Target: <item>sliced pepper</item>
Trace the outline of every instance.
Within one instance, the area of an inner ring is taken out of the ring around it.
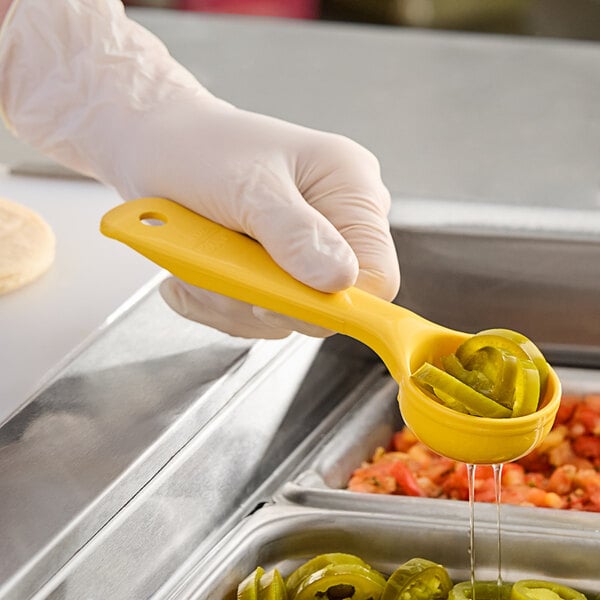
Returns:
[[[513,411],[512,416],[522,416],[534,412],[537,408],[540,396],[540,373],[533,360],[522,346],[512,338],[504,335],[505,330],[489,330],[477,334],[462,344],[456,351],[457,358],[463,364],[467,364],[484,349],[495,349],[503,361],[496,367],[495,378],[501,382],[507,380],[509,371],[514,374],[514,392],[512,401],[510,405]],[[516,368],[516,372],[508,367],[512,363]],[[494,399],[499,402],[503,402],[497,395]],[[499,333],[488,333],[492,331]],[[516,336],[521,335],[514,332]]]
[[[474,335],[467,340],[456,349],[456,354],[460,361],[464,364],[474,355],[479,351],[485,348],[495,348],[518,358],[525,360],[532,360],[527,353],[519,344],[509,337],[495,333],[489,333],[490,329],[484,332],[480,332]]]
[[[315,572],[331,565],[350,564],[357,564],[365,567],[370,568],[368,564],[360,558],[354,555],[345,553],[327,553],[316,556],[304,563],[294,571],[286,578],[285,582],[289,597],[293,600],[299,587],[304,580]]]
[[[510,600],[511,594],[512,584],[504,583],[499,586],[496,581],[491,581],[475,582],[474,590],[476,594],[473,594],[473,587],[470,581],[465,581],[455,585],[450,591],[447,600]]]
[[[489,329],[479,333],[486,334],[499,335],[507,338],[518,344],[532,360],[538,370],[540,378],[540,396],[544,396],[549,373],[549,366],[543,354],[539,349],[529,338],[518,332],[506,329]]]
[[[464,404],[439,388],[436,389],[431,392],[449,408],[458,412],[465,414],[471,414]]]
[[[286,586],[283,578],[277,569],[273,569],[262,576],[259,585],[259,600],[287,600],[288,598]]]
[[[421,383],[426,385],[433,389],[433,393],[437,395],[438,390],[455,399],[465,406],[469,413],[477,416],[494,417],[511,417],[512,411],[468,386],[448,373],[428,363],[424,363],[412,376]]]
[[[540,380],[539,373],[532,361],[526,361],[517,359],[517,373],[514,394],[513,409],[513,417],[523,416],[535,412],[538,406],[540,398]]]
[[[519,359],[498,348],[485,347],[472,354],[465,362],[465,367],[476,373],[483,373],[490,382],[489,390],[481,390],[484,394],[508,408],[512,409],[514,402],[514,396],[517,377]],[[462,364],[454,354],[457,363]]]
[[[463,358],[465,368],[477,372],[481,372],[489,380],[491,385],[490,390],[490,394],[494,394],[498,377],[502,375],[505,365],[507,353],[495,347],[484,347]],[[456,357],[459,364],[463,363]]]
[[[539,349],[523,335],[509,330],[495,329],[480,332],[461,344],[455,353],[441,358],[442,370],[429,363],[423,365],[412,375],[418,383],[445,405],[454,410],[478,416],[499,418],[524,416],[536,411],[549,374],[549,367]]]
[[[380,600],[386,581],[383,575],[373,569],[357,564],[331,565],[313,573],[302,582],[292,600]]]
[[[400,565],[388,579],[384,588],[381,600],[445,600],[452,586],[448,573],[444,567],[426,559],[420,558],[414,558]]]
[[[444,356],[441,360],[445,371],[477,391],[489,397],[493,389],[493,380],[489,378],[482,368],[473,367],[469,365],[468,368],[463,365],[455,354]],[[483,364],[487,364],[487,360],[484,359]]]
[[[496,350],[502,357],[502,368],[495,381],[493,389],[491,393],[491,397],[503,405],[513,410],[514,417],[514,401],[516,390],[518,383],[519,364],[519,359],[511,355]]]
[[[237,600],[259,600],[259,587],[260,581],[264,573],[264,569],[259,566],[238,585],[237,594]]]
[[[582,593],[575,590],[569,587],[555,583],[539,580],[522,580],[515,583],[513,586],[510,600],[586,600],[586,596]]]

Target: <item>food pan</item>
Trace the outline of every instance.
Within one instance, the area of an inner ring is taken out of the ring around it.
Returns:
[[[468,515],[468,503],[464,501],[351,492],[345,489],[352,472],[364,461],[369,460],[378,446],[388,447],[394,432],[400,429],[403,425],[396,398],[397,388],[395,383],[389,379],[372,394],[367,393],[355,406],[303,464],[298,470],[296,476],[282,487],[277,496],[277,500],[306,506],[375,512],[414,514],[424,510],[426,514],[432,505],[449,517],[458,513]],[[527,523],[538,519],[552,524],[596,530],[600,529],[600,514],[571,510],[530,507],[502,504],[502,514],[516,523]],[[600,392],[600,371],[574,368],[557,368],[565,394],[580,394]],[[477,518],[495,521],[497,514],[495,504],[476,502]]]
[[[221,544],[195,568],[173,597],[209,600],[234,600],[237,585],[260,564],[265,570],[277,567],[284,577],[305,561],[319,554],[330,552],[342,552],[356,554],[386,576],[400,564],[414,557],[428,558],[445,566],[454,582],[469,580],[470,562],[468,552],[469,520],[440,516],[432,505],[430,512],[419,514],[374,515],[361,512],[326,510],[276,504],[264,507],[245,520],[225,538]],[[578,589],[593,599],[600,588],[600,533],[569,531],[536,525],[518,526],[502,524],[502,576],[505,581],[524,579],[541,579],[558,582]],[[476,523],[475,538],[475,571],[477,580],[495,580],[498,572],[497,528],[491,523]]]

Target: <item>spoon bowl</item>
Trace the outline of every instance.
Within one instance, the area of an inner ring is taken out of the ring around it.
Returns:
[[[540,444],[551,430],[560,403],[561,393],[560,382],[554,370],[550,369],[545,394],[537,411],[528,415],[512,418],[493,418],[468,415],[450,409],[436,401],[427,394],[411,379],[404,379],[400,382],[398,399],[401,413],[405,422],[417,437],[426,445],[439,454],[462,462],[474,464],[499,464],[516,460],[528,454]]]
[[[471,334],[455,331],[433,323],[408,310],[353,287],[336,293],[324,293],[304,285],[279,267],[259,243],[245,235],[231,231],[165,198],[141,198],[115,207],[103,217],[100,228],[103,234],[121,241],[181,279],[193,285],[356,338],[377,353],[399,385],[399,404],[403,419],[416,436],[434,451],[453,459],[472,464],[497,464],[517,459],[534,449],[550,431],[560,403],[561,387],[556,373],[550,369],[546,391],[539,410],[526,416],[500,419],[468,415],[446,408],[416,384],[410,375],[425,362],[436,362],[440,357],[454,352]]]

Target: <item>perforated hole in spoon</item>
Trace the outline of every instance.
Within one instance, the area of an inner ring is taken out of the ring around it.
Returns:
[[[156,227],[165,225],[168,221],[166,215],[156,212],[145,212],[140,215],[139,219],[141,223],[147,226]]]

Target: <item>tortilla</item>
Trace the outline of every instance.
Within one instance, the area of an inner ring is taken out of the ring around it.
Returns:
[[[0,295],[14,291],[35,280],[47,271],[53,263],[55,255],[55,237],[49,225],[35,212],[27,207],[0,197]]]

